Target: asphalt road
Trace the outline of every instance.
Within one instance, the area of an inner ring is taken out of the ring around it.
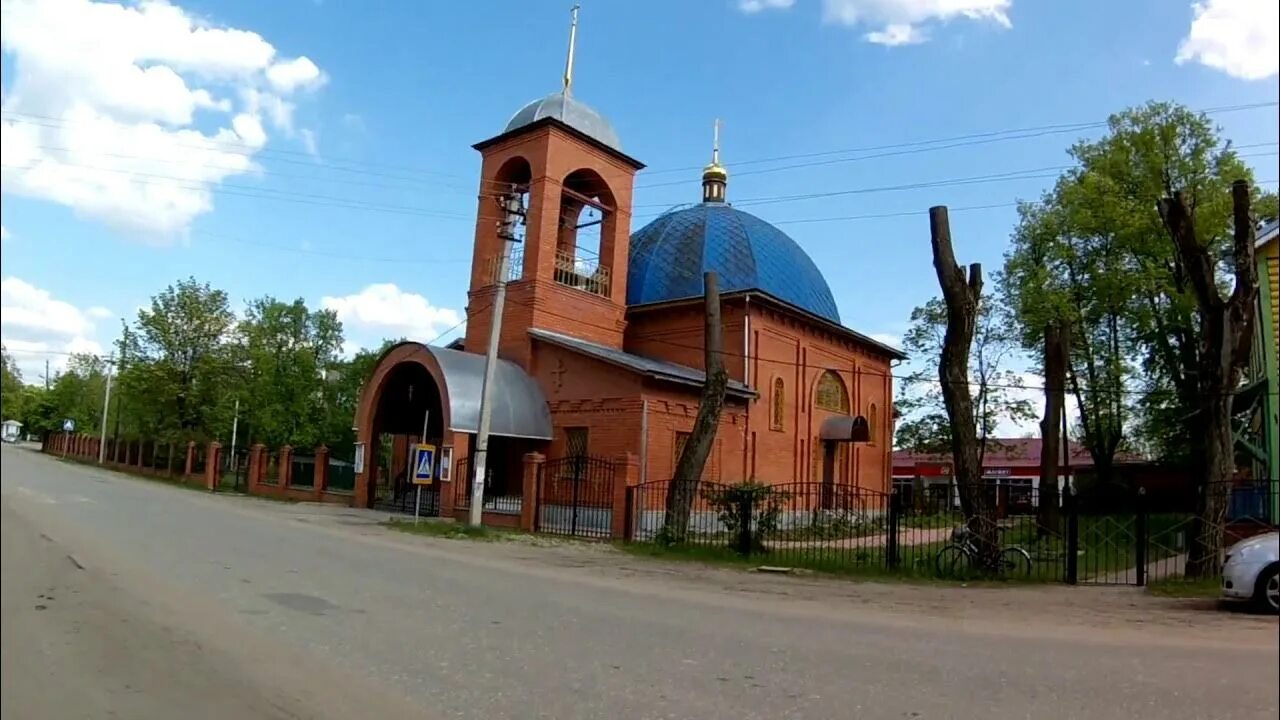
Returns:
[[[1257,618],[1212,618],[1212,630],[1132,620],[1066,625],[1036,608],[976,610],[960,615],[920,610],[908,585],[859,604],[825,596],[796,598],[770,584],[695,582],[679,574],[613,568],[604,552],[565,555],[528,547],[517,553],[494,545],[407,537],[370,524],[369,516],[210,495],[64,463],[21,448],[0,451],[3,546],[2,716],[9,718],[634,718],[1156,718],[1273,718],[1279,710],[1276,622]]]

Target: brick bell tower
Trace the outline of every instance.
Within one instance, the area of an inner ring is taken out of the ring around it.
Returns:
[[[562,91],[531,102],[516,113],[501,134],[472,146],[483,155],[467,312],[466,351],[486,353],[492,317],[491,310],[504,241],[499,235],[505,196],[517,192],[524,210],[523,240],[515,245],[509,263],[508,282],[498,355],[530,370],[531,352],[530,328],[550,330],[621,350],[625,326],[626,288],[632,197],[635,173],[645,166],[621,151],[619,137],[602,115],[571,96],[578,13],[574,8]]]

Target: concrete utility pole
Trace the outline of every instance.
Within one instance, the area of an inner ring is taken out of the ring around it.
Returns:
[[[112,382],[112,368],[114,360],[113,352],[107,359],[106,378],[102,415],[100,425],[100,439],[98,457],[98,462],[100,465],[104,463],[105,455],[105,447],[106,425],[110,401]]]
[[[482,386],[476,446],[471,504],[468,521],[471,526],[481,526],[492,408],[491,403],[504,308],[510,256],[517,239],[516,230],[524,214],[521,195],[513,185],[502,199],[504,215],[499,231],[499,237],[504,241],[498,265],[495,296],[492,306],[491,323]]]
[[[230,444],[231,450],[234,456],[236,446],[238,427],[238,416],[240,405],[240,400],[236,398],[234,408],[233,425]]]

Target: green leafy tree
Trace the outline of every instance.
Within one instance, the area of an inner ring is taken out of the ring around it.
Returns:
[[[1197,462],[1188,452],[1200,430],[1196,417],[1200,399],[1195,377],[1198,327],[1190,284],[1156,209],[1158,202],[1181,189],[1194,209],[1203,242],[1221,257],[1230,245],[1231,221],[1230,183],[1236,178],[1252,179],[1252,174],[1209,119],[1174,103],[1152,103],[1112,115],[1105,137],[1077,143],[1069,151],[1078,166],[1066,172],[1038,204],[1024,204],[1006,261],[1002,292],[1015,315],[1027,349],[1038,347],[1049,322],[1065,322],[1072,330],[1070,389],[1080,408],[1083,438],[1101,477],[1109,477],[1115,453],[1130,440],[1152,448],[1164,459]],[[1255,197],[1255,206],[1274,213],[1275,195]]]
[[[122,361],[121,388],[126,397],[126,408],[138,430],[160,440],[209,439],[228,436],[231,426],[234,396],[241,375],[234,350],[235,317],[225,292],[190,278],[170,286],[152,298],[149,308],[140,310],[133,327],[123,334],[120,344]]]
[[[1026,396],[1023,378],[1012,367],[1020,357],[1019,337],[1012,319],[991,295],[984,295],[979,302],[971,353],[970,370],[974,418],[979,440],[979,458],[989,445],[1000,424],[1004,422],[1018,423],[1035,419],[1035,406]],[[906,418],[898,424],[895,441],[898,448],[921,453],[946,453],[950,451],[951,425],[948,421],[938,380],[938,366],[946,327],[947,309],[941,299],[935,297],[912,311],[910,328],[904,337],[903,346],[907,353],[921,362],[921,366],[904,380],[902,397],[898,401],[898,409]]]
[[[237,351],[245,375],[241,395],[242,419],[249,427],[245,436],[272,446],[286,444],[307,448],[338,440],[332,433],[336,429],[331,421],[332,409],[338,402],[338,393],[332,381],[343,366],[339,356],[343,340],[341,323],[330,310],[310,311],[302,299],[287,303],[268,296],[251,302],[239,330],[241,344]]]
[[[24,393],[24,385],[21,372],[15,361],[6,348],[0,345],[0,357],[3,363],[2,375],[0,375],[0,415],[4,415],[2,419],[19,418],[23,415]]]
[[[1133,346],[1127,329],[1131,294],[1125,281],[1129,274],[1114,235],[1104,227],[1088,225],[1087,210],[1074,206],[1077,177],[1068,173],[1041,204],[1024,204],[1019,208],[1021,219],[1006,259],[1003,290],[1019,322],[1023,344],[1030,351],[1043,346],[1045,328],[1056,322],[1071,329],[1070,362],[1067,374],[1068,387],[1080,411],[1083,439],[1100,477],[1110,479],[1113,460],[1125,436],[1125,424],[1130,416],[1128,384],[1133,372]]]

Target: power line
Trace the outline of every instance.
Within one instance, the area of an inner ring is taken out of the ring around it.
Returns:
[[[790,160],[823,157],[840,154],[863,152],[872,152],[960,142],[965,147],[964,141],[985,139],[1005,135],[1015,135],[1006,139],[1022,139],[1028,133],[1053,133],[1104,127],[1108,125],[1108,120],[1086,122],[1054,124],[981,132],[962,135],[871,146],[858,147],[742,160],[736,160],[731,164],[736,167]],[[1265,102],[1207,108],[1195,112],[1210,115],[1280,106],[1280,101]],[[645,171],[647,175],[652,175],[701,170],[701,165]],[[947,145],[935,149],[947,149],[954,146]],[[846,160],[866,159],[870,158],[854,158]],[[980,141],[972,144],[985,144]]]
[[[197,167],[212,170],[220,170],[235,174],[310,181],[397,190],[411,190],[409,185],[380,182],[330,178],[318,175],[290,174],[251,166],[247,167],[234,167],[201,163]],[[38,149],[50,152],[60,152],[93,155],[169,165],[189,165],[187,161],[132,154],[43,145],[33,145]],[[419,184],[425,187],[440,187],[456,193],[471,195],[472,191],[455,185],[379,173],[370,173],[361,171],[359,174],[395,179],[407,183]],[[319,165],[320,169],[343,171],[347,168]],[[59,158],[56,162],[66,164],[73,163]],[[315,167],[315,163],[299,163]]]
[[[818,370],[843,370],[838,367],[811,364],[801,361],[778,360],[749,355],[731,350],[721,350],[721,356],[738,359],[750,360],[788,367]],[[580,317],[572,317],[551,311],[542,306],[534,307],[528,303],[508,297],[508,302],[535,310],[539,313],[570,321],[578,325],[585,325],[615,333],[616,329],[588,322]],[[1085,393],[1098,395],[1115,394],[1143,397],[1151,397],[1163,395],[1179,396],[1176,390],[1123,390],[1094,388]],[[1051,389],[1043,385],[1019,385],[1003,383],[994,383],[969,380],[962,383],[970,387],[983,386],[993,389],[1026,390],[1036,390],[1043,391]],[[863,376],[886,378],[906,382],[919,382],[920,378],[909,375],[900,375],[863,369],[856,374]],[[705,350],[704,346],[687,344],[658,338],[646,338],[646,341],[683,349],[696,350],[700,352]],[[926,383],[941,386],[944,382],[939,378],[927,378]],[[1198,393],[1197,397],[1216,397],[1216,393]],[[1280,389],[1269,393],[1280,395]]]
[[[195,236],[227,241],[248,246],[290,253],[294,253],[334,259],[397,264],[411,264],[428,266],[466,263],[471,262],[472,258],[423,258],[411,253],[401,257],[389,256],[374,256],[342,253],[308,248],[292,247],[250,240],[228,235],[203,231],[191,233]]]
[[[132,176],[136,183],[162,187],[171,187],[231,196],[264,199],[317,206],[370,211],[446,220],[469,221],[471,217],[444,213],[419,207],[371,203],[333,196],[277,190],[219,183],[205,181],[118,169],[82,165],[64,162],[62,164],[89,170],[114,173]],[[19,166],[3,163],[2,168],[29,171],[36,166]],[[146,178],[166,181],[157,182]]]
[[[271,156],[276,154],[306,157],[306,161],[293,161],[314,165],[315,157],[313,153],[276,148],[268,148],[261,146],[216,139],[206,137],[199,143],[175,143],[175,146],[206,150],[217,148],[231,148],[222,152],[250,157],[261,154]],[[51,128],[92,124],[86,120],[74,120],[66,118],[5,110],[1,113],[12,121]],[[393,165],[353,159],[328,157],[328,161],[351,165],[382,168],[462,180],[468,179],[460,175],[401,165]],[[118,125],[125,125],[109,118],[108,122]],[[236,152],[237,148],[246,152]]]
[[[803,370],[840,371],[845,368],[781,359],[773,359],[723,349],[720,353],[723,357],[747,360],[778,366],[799,368]],[[1090,388],[1085,395],[1113,396],[1118,395],[1145,398],[1161,396],[1177,397],[1181,395],[1175,390],[1143,390]],[[860,368],[855,374],[861,376],[883,378],[912,383],[926,382],[931,385],[941,386],[943,382],[940,378],[930,377],[923,379],[917,375],[903,375]],[[580,317],[565,315],[509,297],[508,302],[554,317],[572,322],[576,325],[585,325],[613,332],[617,329],[589,322]],[[965,380],[963,384],[972,387],[1029,391],[1044,391],[1052,389],[1044,385],[983,382],[976,380]],[[109,362],[96,353],[89,353],[40,349],[19,349],[15,351],[37,355],[80,356],[92,357],[101,362]],[[658,338],[646,338],[647,341],[676,348],[703,351],[705,347]],[[422,344],[432,345],[466,324],[470,317],[464,317],[458,322]],[[1217,397],[1217,393],[1197,392],[1196,397],[1202,398]],[[491,307],[491,302],[466,314],[481,313]],[[223,367],[244,368],[243,363],[222,363]],[[1280,395],[1279,389],[1266,393],[1270,395]]]
[[[739,160],[734,162],[735,167],[798,159],[829,158],[813,162],[739,172],[735,176],[746,176],[809,167],[988,144],[1010,140],[1025,139],[1107,126],[1105,121],[1051,124],[974,133],[962,135],[897,143]],[[206,150],[223,147],[243,149],[247,152],[233,153],[251,157],[259,154],[278,161],[316,166],[315,157],[309,153],[237,143],[221,140],[207,139],[199,143],[179,143],[180,146]],[[418,179],[350,168],[330,163],[392,169],[399,171],[463,180],[463,176],[401,165],[391,165],[347,158],[330,158],[324,168],[341,172],[352,172],[392,178],[408,182],[425,182]],[[61,127],[72,124],[86,124],[88,121],[75,121],[64,118],[6,110],[2,113],[14,121],[46,127]],[[1209,115],[1276,107],[1280,102],[1266,102],[1207,108],[1197,112]],[[674,168],[645,170],[645,176],[697,170],[702,166],[685,166]],[[683,180],[670,182],[638,185],[637,189],[683,184]],[[830,155],[870,152],[877,154],[830,159]],[[274,155],[306,156],[309,160],[288,160]],[[480,183],[504,184],[482,179]]]

